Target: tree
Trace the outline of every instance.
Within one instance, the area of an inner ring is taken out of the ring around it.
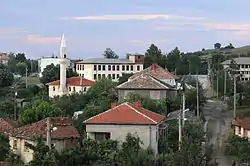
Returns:
[[[8,156],[9,150],[10,152],[9,139],[6,135],[0,134],[0,161],[5,161]]]
[[[15,58],[17,62],[26,62],[27,58],[26,60],[26,57],[24,53],[18,53],[14,56],[17,58]]]
[[[122,75],[123,76],[119,77],[118,82],[119,85],[127,81],[128,81],[129,77],[130,77],[134,74],[132,73],[122,73]]]
[[[178,48],[177,46],[175,49],[170,52],[167,56],[166,65],[167,69],[171,71],[175,71],[180,63],[181,59],[181,54],[179,49]]]
[[[50,64],[52,65],[47,65],[43,72],[42,73],[42,77],[40,79],[41,83],[43,83],[45,85],[47,83],[61,79],[60,78],[60,66],[58,65]],[[68,68],[67,71],[67,78],[78,76],[78,74],[71,69],[73,68]]]
[[[146,68],[155,63],[164,68],[167,66],[165,66],[166,60],[166,56],[162,54],[161,50],[155,45],[153,44],[151,44],[149,48],[147,50],[145,54],[144,65],[145,69]]]
[[[8,55],[9,59],[8,63],[8,67],[11,72],[14,73],[16,72],[16,65],[17,63],[16,58],[14,53],[9,53]]]
[[[214,49],[220,49],[221,48],[221,44],[219,43],[215,43],[214,45]]]
[[[17,69],[17,72],[22,76],[26,73],[26,69],[27,67],[26,63],[22,62],[18,62],[16,65]]]
[[[43,119],[47,117],[62,116],[65,114],[58,108],[45,101],[35,101],[33,102],[32,102],[26,106],[25,107],[20,113],[20,115],[18,121],[21,125],[24,125],[33,123]]]
[[[4,87],[12,85],[13,81],[14,81],[14,77],[12,73],[9,71],[7,67],[2,64],[0,64],[0,88],[4,88]]]
[[[117,59],[120,57],[110,48],[106,48],[103,54],[104,57],[108,59]]]
[[[58,161],[57,159],[59,155],[56,151],[56,150],[52,148],[51,151],[47,145],[46,146],[44,142],[41,137],[37,138],[36,145],[35,145],[25,142],[25,146],[27,147],[33,151],[33,160],[29,162],[29,166],[56,166],[58,165]]]

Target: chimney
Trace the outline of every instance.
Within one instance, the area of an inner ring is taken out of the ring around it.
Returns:
[[[138,109],[141,108],[141,101],[136,101],[138,102],[133,103],[133,106]]]
[[[117,106],[117,103],[111,103],[111,108],[113,108]]]

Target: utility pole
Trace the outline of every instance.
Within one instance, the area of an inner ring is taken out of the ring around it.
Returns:
[[[50,150],[51,148],[51,128],[50,117],[48,117],[47,120],[47,138],[46,143],[47,141],[47,146],[48,146]]]
[[[226,85],[227,73],[225,69],[224,71],[224,103],[226,100],[226,91],[227,83]]]
[[[181,149],[182,135],[182,129],[183,119],[184,121],[183,116],[183,112],[185,109],[185,87],[184,87],[185,85],[183,80],[182,85],[182,108],[180,108],[179,123],[179,150]]]
[[[217,88],[216,86],[217,90],[217,95],[216,93],[217,96],[217,100],[218,98],[218,92],[219,82],[218,78],[219,78],[218,74],[219,76],[219,70],[217,70]]]
[[[234,119],[236,119],[236,77],[234,74],[234,103],[233,107],[234,113]]]
[[[18,120],[17,119],[17,113],[16,102],[16,98],[17,94],[16,89],[14,89],[15,93],[14,91],[14,121]]]
[[[198,77],[198,73],[197,71],[196,85],[196,90],[197,94],[196,92],[197,102],[197,117],[199,117],[199,90]]]
[[[212,81],[211,79],[212,84],[212,88],[213,96],[214,98],[214,72],[212,70],[211,73]]]
[[[189,77],[191,74],[191,61],[189,59]]]
[[[27,80],[28,70],[26,66],[26,68],[26,90],[27,88]]]

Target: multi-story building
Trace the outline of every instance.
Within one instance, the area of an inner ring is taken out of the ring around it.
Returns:
[[[7,54],[8,53],[0,53],[0,62],[1,64],[8,65],[9,58]]]
[[[144,56],[145,55],[130,55],[128,59],[117,59],[97,58],[89,59],[81,61],[76,63],[76,72],[81,76],[84,78],[91,80],[97,80],[105,77],[117,81],[120,76],[124,73],[134,73],[139,72],[143,70]]]
[[[42,73],[47,66],[53,64],[56,66],[57,65],[59,65],[59,58],[57,57],[51,56],[53,57],[42,57],[42,58],[38,60],[38,65],[39,77],[42,77]],[[71,63],[71,62],[68,58],[67,61],[67,68],[73,68],[73,63]]]
[[[238,66],[239,70],[238,68],[238,72],[241,76],[241,80],[244,81],[249,81],[250,79],[250,57],[237,57],[239,58],[235,58],[233,59]],[[231,61],[232,60],[227,60],[221,63],[222,66],[223,64],[224,69],[226,69],[230,67]]]

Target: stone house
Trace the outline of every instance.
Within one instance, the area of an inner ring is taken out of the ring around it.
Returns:
[[[36,144],[36,140],[39,136],[40,137],[46,141],[47,131],[47,122],[48,118],[39,121],[35,123],[26,125],[15,129],[12,132],[9,137],[10,141],[10,146],[14,153],[18,154],[21,158],[21,160],[25,163],[27,163],[33,159],[33,151],[25,146],[25,142],[35,145]],[[77,130],[72,125],[71,119],[66,117],[49,117],[50,119],[50,123],[53,128],[55,128],[55,130],[51,131],[51,146],[53,146],[59,152],[66,148],[70,148],[73,147],[78,146],[80,136]]]
[[[246,117],[246,118],[234,120],[233,119],[232,124],[234,127],[234,134],[240,137],[249,139],[250,141],[250,117]]]
[[[86,125],[86,131],[89,138],[97,140],[110,139],[119,141],[120,143],[124,142],[128,133],[135,134],[140,138],[143,143],[142,147],[147,148],[151,148],[157,155],[158,151],[158,141],[160,130],[160,126],[164,124],[165,117],[156,113],[155,113],[143,108],[139,102],[131,104],[126,102],[119,105],[112,105],[112,108],[106,111],[88,119],[84,122]]]
[[[148,97],[152,99],[156,99],[158,100],[168,98],[175,98],[177,94],[177,92],[174,87],[149,75],[150,74],[142,73],[133,79],[126,82],[118,86],[117,85],[118,93],[118,98],[119,102],[123,102],[126,98],[129,93],[134,93],[138,94],[143,97]]]

